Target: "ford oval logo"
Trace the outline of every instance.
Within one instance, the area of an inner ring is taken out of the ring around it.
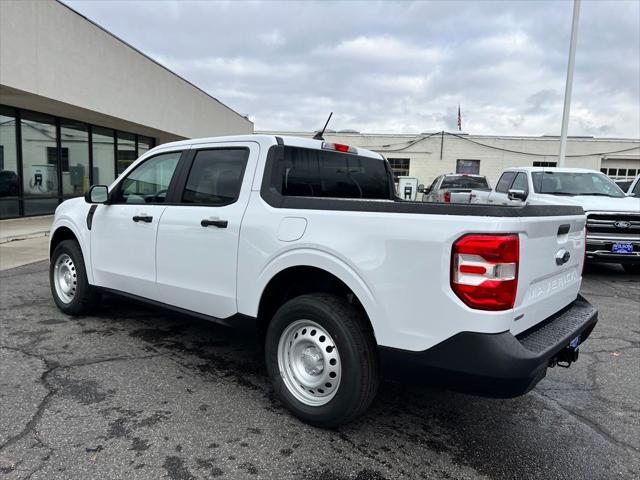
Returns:
[[[559,266],[565,264],[569,261],[571,255],[570,252],[564,249],[561,249],[556,253],[555,258],[556,264]]]
[[[631,226],[631,222],[627,221],[617,221],[613,223],[616,228],[624,229],[628,228]]]

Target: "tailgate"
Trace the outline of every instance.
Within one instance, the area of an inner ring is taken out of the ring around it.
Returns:
[[[472,189],[446,189],[450,194],[450,203],[469,203],[470,201]]]
[[[523,232],[520,236],[520,253],[518,289],[511,332],[515,335],[528,329],[557,312],[576,299],[580,288],[585,248],[585,215],[576,216],[523,218]]]

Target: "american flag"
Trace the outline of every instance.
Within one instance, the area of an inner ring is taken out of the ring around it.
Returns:
[[[457,122],[458,130],[460,131],[462,130],[461,125],[462,127],[462,122],[461,115],[460,104],[458,107],[458,111]]]

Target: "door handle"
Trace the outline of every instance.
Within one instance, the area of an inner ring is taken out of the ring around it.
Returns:
[[[218,228],[227,228],[228,224],[228,220],[216,220],[203,219],[200,223],[202,227],[214,226]]]
[[[132,220],[135,222],[140,222],[151,223],[153,219],[153,217],[152,216],[140,215],[142,216],[137,215],[135,216],[133,216]]]

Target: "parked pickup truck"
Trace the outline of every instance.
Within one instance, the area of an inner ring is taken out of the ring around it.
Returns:
[[[587,257],[588,261],[621,264],[628,273],[640,273],[640,198],[626,195],[610,178],[598,171],[576,168],[520,167],[508,169],[503,172],[495,188],[489,193],[475,192],[474,202],[505,205],[543,205],[561,202],[582,206],[587,216]]]
[[[279,398],[298,417],[317,426],[333,426],[345,423],[365,411],[376,394],[381,368],[401,361],[411,363],[415,378],[444,379],[453,387],[496,396],[515,396],[527,392],[543,378],[548,367],[577,360],[578,346],[589,336],[597,320],[597,312],[579,293],[583,265],[585,217],[580,206],[507,206],[428,204],[396,199],[392,169],[380,154],[351,146],[310,139],[264,135],[248,135],[183,141],[157,146],[135,161],[111,186],[92,185],[85,197],[67,200],[57,208],[50,238],[50,285],[55,302],[61,311],[75,316],[97,308],[102,292],[119,294],[232,326],[249,324],[264,335],[266,368]]]
[[[480,175],[464,174],[455,174],[451,173],[441,175],[436,178],[428,188],[418,188],[418,192],[423,194],[422,201],[427,202],[462,203],[471,203],[472,192],[487,191],[491,190],[486,177]]]

